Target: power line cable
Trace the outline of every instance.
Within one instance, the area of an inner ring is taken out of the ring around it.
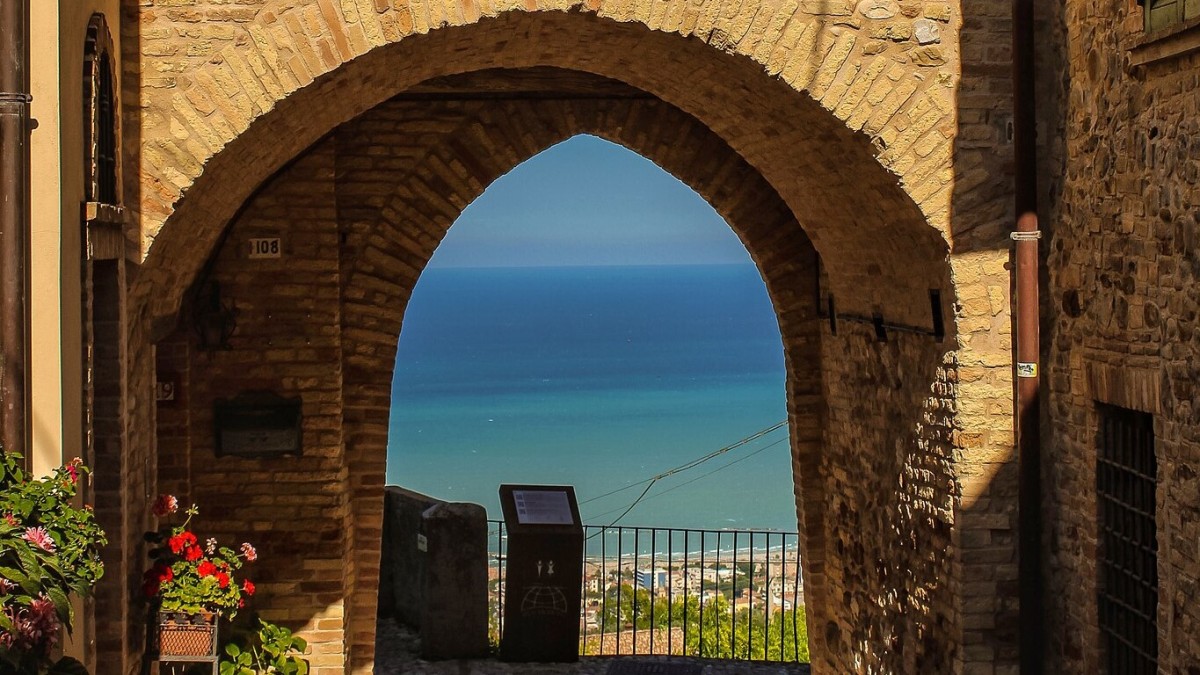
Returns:
[[[617,520],[623,518],[638,502],[651,500],[701,480],[741,462],[745,461],[766,450],[776,446],[788,440],[784,438],[773,442],[753,452],[732,461],[713,470],[655,494],[648,497],[642,496],[627,508]],[[601,518],[623,509],[619,508],[598,514],[593,518]],[[606,527],[615,526],[615,522]],[[648,485],[646,492],[650,489]]]
[[[727,446],[702,457],[651,478],[642,493],[616,518],[609,525],[601,527],[598,531],[586,538],[589,540],[602,534],[613,527],[640,503],[659,480],[696,467],[731,450],[746,444],[786,425],[786,420],[758,432],[734,444]],[[781,442],[787,439],[782,439],[754,452],[751,456]],[[640,482],[632,485],[642,484]]]
[[[578,503],[580,506],[638,487],[647,483],[652,484],[656,481],[696,467],[721,455],[752,442],[787,425],[787,419],[772,426],[759,431],[732,444],[726,446],[676,467],[646,479],[640,480]]]

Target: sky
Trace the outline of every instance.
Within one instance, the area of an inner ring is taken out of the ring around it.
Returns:
[[[430,262],[430,267],[514,267],[700,264],[750,264],[749,254],[722,218],[694,191],[649,160],[616,144],[591,136],[576,136],[548,149],[498,179],[460,215]]]

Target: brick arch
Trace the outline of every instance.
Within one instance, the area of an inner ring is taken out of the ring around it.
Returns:
[[[376,2],[377,16],[368,0],[272,0],[204,11],[231,18],[219,26],[191,27],[203,11],[141,5],[142,73],[178,73],[160,90],[147,78],[140,123],[141,181],[135,186],[144,260],[135,291],[147,315],[169,318],[223,229],[259,185],[338,126],[431,78],[491,68],[558,67],[617,79],[687,115],[734,153],[774,194],[813,244],[841,311],[865,316],[881,311],[889,323],[921,327],[930,324],[928,289],[941,289],[950,334],[946,343],[894,331],[881,343],[870,327],[848,323],[820,333],[822,378],[819,391],[789,391],[792,400],[821,410],[823,453],[814,460],[826,501],[820,514],[805,513],[806,547],[827,552],[808,579],[820,576],[830,617],[812,633],[825,646],[823,672],[957,672],[974,662],[1009,661],[1003,635],[980,638],[978,627],[996,625],[1012,612],[1002,589],[1013,579],[1008,567],[993,571],[994,561],[1012,559],[1010,495],[992,491],[992,478],[1008,467],[1011,444],[1007,253],[994,242],[994,192],[986,189],[993,162],[971,156],[956,164],[957,2],[801,0],[779,6],[713,2],[564,6],[539,11],[471,4],[463,8]],[[360,490],[347,515],[347,639],[356,671],[370,654],[371,548],[372,491],[383,480],[382,456],[366,451],[387,441],[375,409],[387,407],[388,389],[368,385],[345,393],[345,484]],[[429,199],[421,209],[363,217],[345,240],[356,284],[343,301],[370,313],[370,297],[396,297],[395,278],[372,277],[364,261],[418,272],[445,226],[469,198],[466,191]],[[778,307],[799,309],[809,262],[786,256],[759,261]],[[366,323],[347,333],[342,367],[353,372],[371,359],[387,364],[395,331]],[[917,47],[907,35],[922,10],[942,23],[942,49]],[[789,245],[790,220],[745,240],[756,255]],[[952,174],[960,172],[953,233],[975,237],[982,246],[950,255]],[[430,155],[427,177],[469,175],[476,169]],[[203,29],[212,50],[170,41]],[[871,20],[855,8],[897,6],[900,14]],[[781,309],[781,321],[811,322],[811,312]],[[609,120],[604,136],[637,133]],[[503,134],[520,140],[530,129],[509,126]],[[363,243],[395,237],[401,249]],[[644,142],[625,142],[654,158]]]
[[[249,10],[224,41],[216,38],[210,53],[185,58],[174,45],[162,45],[168,56],[143,58],[145,65],[180,68],[174,93],[151,94],[142,119],[140,213],[144,268],[139,288],[159,316],[172,313],[203,258],[240,203],[272,173],[331,128],[430,77],[494,67],[560,66],[622,80],[674,105],[710,128],[762,175],[801,220],[828,267],[830,281],[846,307],[865,312],[889,306],[896,321],[918,325],[927,314],[928,288],[948,288],[949,166],[954,127],[951,97],[957,75],[952,63],[954,16],[948,6],[935,17],[945,21],[944,53],[906,46],[915,14],[871,19],[843,0],[769,6],[725,0],[696,3],[558,3],[543,11],[525,11],[517,5],[466,2],[460,5],[409,3],[316,3],[279,0]],[[151,15],[144,29],[171,28],[189,15],[169,12]]]
[[[779,320],[787,366],[787,393],[795,492],[805,572],[805,594],[811,609],[810,624],[826,623],[823,582],[824,526],[819,508],[827,501],[820,473],[822,437],[819,316],[816,308],[818,256],[793,214],[760,175],[707,128],[676,109],[655,99],[598,103],[561,101],[451,104],[455,111],[425,111],[429,116],[458,115],[458,122],[424,142],[418,170],[398,170],[390,182],[374,185],[369,196],[353,197],[339,204],[344,230],[343,325],[346,461],[349,474],[357,478],[345,527],[354,539],[346,563],[363,590],[348,589],[347,618],[351,636],[373,636],[378,569],[360,561],[378,559],[379,510],[387,452],[388,403],[404,307],[426,263],[458,215],[497,178],[543,149],[581,133],[597,135],[645,156],[693,188],[713,206],[745,244],[762,273]],[[395,100],[342,128],[335,136],[341,157],[357,168],[370,155],[356,153],[356,143],[367,148],[381,118],[402,117],[415,103]],[[360,667],[369,663],[373,642],[352,642],[352,661]],[[824,649],[820,634],[812,634],[814,649]]]

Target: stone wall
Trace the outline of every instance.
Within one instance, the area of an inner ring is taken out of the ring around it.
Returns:
[[[1049,286],[1045,309],[1048,332],[1049,426],[1046,437],[1047,544],[1050,672],[1100,673],[1103,656],[1097,617],[1098,502],[1096,488],[1097,403],[1106,403],[1153,414],[1157,470],[1159,672],[1191,673],[1200,657],[1200,608],[1195,601],[1200,567],[1200,478],[1194,464],[1200,450],[1196,402],[1200,335],[1197,331],[1198,235],[1200,228],[1200,90],[1196,89],[1200,58],[1195,52],[1158,59],[1173,40],[1144,41],[1141,8],[1130,2],[1098,3],[1070,0],[1050,14],[1042,62],[1064,64],[1066,70],[1042,83],[1049,105],[1044,112],[1044,128],[1052,131],[1043,165],[1048,224],[1053,233],[1048,252]],[[1195,42],[1194,31],[1173,38]]]
[[[954,672],[964,659],[958,598],[963,580],[953,573],[960,554],[953,533],[958,495],[954,464],[957,439],[954,419],[956,370],[952,352],[931,337],[892,333],[881,342],[871,326],[840,321],[837,335],[825,334],[823,368],[828,414],[822,476],[827,483],[823,525],[829,537],[826,570],[828,597],[843,607],[826,625],[809,625],[810,634],[821,632],[825,651],[812,653],[824,672],[909,673]]]

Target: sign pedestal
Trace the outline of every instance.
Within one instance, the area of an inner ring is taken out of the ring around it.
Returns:
[[[504,632],[500,647],[500,660],[515,662],[575,662],[579,655],[583,546],[583,531],[573,486],[502,485],[500,489],[500,499],[508,534],[504,613]]]

